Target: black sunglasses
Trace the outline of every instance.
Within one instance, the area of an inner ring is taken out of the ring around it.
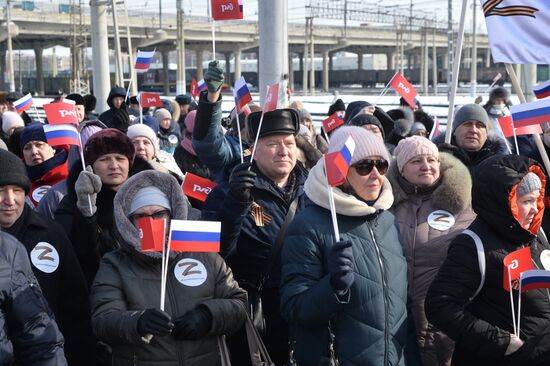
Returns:
[[[382,176],[387,172],[389,165],[388,161],[383,159],[376,159],[378,160],[370,159],[363,159],[352,165],[356,170],[359,175],[365,176],[371,173],[374,166],[377,170]]]
[[[151,214],[132,214],[130,217],[131,221],[137,222],[138,220],[143,218],[150,217],[154,220],[158,220],[170,218],[170,210],[164,209],[166,210],[163,210],[157,211]]]

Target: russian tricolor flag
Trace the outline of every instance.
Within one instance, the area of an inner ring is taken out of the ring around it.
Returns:
[[[63,124],[51,125],[43,125],[43,129],[48,142],[48,145],[52,146],[65,145],[73,145],[80,146],[80,136],[78,131],[74,125],[68,124]]]
[[[198,95],[200,95],[203,91],[207,90],[207,87],[205,82],[204,79],[201,79],[198,83]]]
[[[236,105],[238,111],[242,111],[243,107],[252,101],[252,96],[245,81],[244,77],[241,76],[235,83],[233,91],[234,96]]]
[[[341,150],[334,152],[325,154],[325,165],[328,184],[333,187],[336,187],[340,185],[345,181],[351,162],[356,145],[352,137],[349,136]]]
[[[27,109],[32,106],[33,102],[32,96],[29,92],[28,94],[17,100],[13,103],[14,107],[18,113],[21,113]]]
[[[135,66],[135,70],[143,72],[148,70],[153,59],[155,54],[155,51],[142,51],[138,50],[137,55],[137,57]]]
[[[550,122],[550,99],[545,99],[543,100],[512,106],[511,111],[513,121],[516,128],[521,127],[549,122]]]
[[[221,222],[182,220],[171,220],[170,231],[170,251],[195,252],[220,252]]]
[[[550,271],[542,270],[530,270],[521,273],[520,278],[520,282],[521,292],[524,292],[532,290],[546,288],[550,288]]]
[[[533,92],[537,99],[542,99],[547,97],[550,96],[550,80],[547,81],[539,84],[532,87]]]
[[[433,126],[429,136],[429,140],[433,141],[440,133],[439,128],[440,130],[440,123],[438,117],[434,115],[434,126]]]

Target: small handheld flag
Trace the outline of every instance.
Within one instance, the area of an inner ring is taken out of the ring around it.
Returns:
[[[171,220],[170,231],[170,251],[195,252],[220,252],[221,222],[184,220]]]
[[[403,98],[408,104],[412,107],[416,106],[418,102],[418,93],[405,77],[398,72],[396,73],[390,82],[390,84]]]
[[[344,124],[344,120],[343,115],[341,112],[336,112],[322,122],[325,132],[328,133],[334,130],[338,127]]]
[[[183,192],[187,197],[191,197],[203,202],[204,202],[212,190],[216,187],[216,183],[191,173],[187,172],[182,186]]]
[[[16,109],[17,113],[21,113],[33,105],[33,101],[32,96],[29,92],[28,94],[19,99],[14,102],[13,103],[14,108]]]
[[[532,86],[532,89],[536,98],[538,99],[542,99],[547,97],[550,96],[550,80],[547,81],[534,86]]]
[[[550,271],[542,270],[531,270],[522,273],[520,279],[520,284],[521,292],[525,292],[538,289],[545,288],[550,288]]]
[[[160,97],[160,94],[152,93],[147,93],[141,92],[139,96],[139,100],[142,107],[162,107],[163,105],[162,101]]]
[[[355,148],[355,143],[352,137],[349,136],[341,150],[334,152],[325,154],[325,165],[328,184],[332,187],[336,187],[340,185],[345,181],[351,162]]]
[[[135,67],[136,71],[140,72],[144,72],[148,70],[153,59],[155,54],[155,51],[144,51],[138,50],[137,55]]]
[[[205,82],[204,79],[202,79],[198,82],[197,91],[198,89],[198,94],[196,95],[200,95],[202,92],[207,90],[207,87]]]
[[[440,122],[437,116],[434,115],[434,126],[433,126],[429,136],[429,140],[433,141],[440,133]]]
[[[222,20],[236,20],[243,19],[243,7],[242,0],[211,0],[212,18],[217,21]]]
[[[507,117],[497,118],[498,121],[504,136],[507,137],[514,137],[514,125],[511,116],[505,116]],[[543,133],[542,129],[540,125],[531,125],[523,127],[515,128],[515,136],[534,134],[541,134]]]
[[[550,99],[541,100],[512,106],[511,109],[512,118],[514,123],[515,128],[520,127],[550,122]]]
[[[53,103],[45,104],[43,107],[49,124],[73,124],[78,125],[79,123],[77,112],[74,104],[67,103],[64,101],[62,102]]]
[[[199,94],[198,88],[198,84],[195,78],[192,78],[192,80],[190,86],[190,93],[194,101]]]
[[[74,125],[70,124],[59,124],[55,125],[47,124],[42,126],[49,146],[53,146],[66,145],[73,145],[80,146],[80,137],[79,133]]]
[[[266,113],[273,110],[277,109],[278,105],[279,87],[279,83],[277,83],[272,85],[268,86],[268,90],[266,96],[266,98],[264,104],[263,113]]]
[[[240,77],[235,83],[233,91],[234,96],[237,109],[239,112],[242,111],[243,107],[252,101],[252,96],[245,81],[244,77]]]
[[[503,286],[506,291],[510,291],[510,282],[511,282],[519,278],[522,272],[528,271],[533,269],[533,265],[531,259],[531,251],[529,247],[526,247],[515,251],[509,254],[504,258],[503,263],[504,267],[503,268]],[[508,277],[508,273],[510,273],[510,280]]]
[[[138,220],[138,224],[141,243],[141,247],[143,252],[162,252],[165,240],[166,220],[164,219],[159,220],[155,220],[151,217],[145,217]]]

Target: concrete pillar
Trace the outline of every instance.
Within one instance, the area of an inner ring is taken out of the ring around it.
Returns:
[[[333,59],[334,53],[330,52],[329,55],[329,72],[332,72],[333,70]]]
[[[302,86],[304,95],[307,95],[308,91],[308,75],[309,77],[308,70],[308,55],[309,51],[308,44],[308,38],[306,33],[306,35],[304,47],[304,53],[302,59],[301,65],[302,75]]]
[[[231,77],[231,69],[230,65],[231,57],[231,53],[224,53],[225,65],[225,83],[227,83],[229,85],[233,85],[234,83]]]
[[[241,64],[242,52],[240,48],[237,48],[234,52],[234,79],[235,81],[239,79],[242,75],[241,74]]]
[[[485,59],[485,67],[488,68],[491,66],[491,51],[489,46],[486,50]]]
[[[35,48],[34,51],[35,55],[36,73],[36,93],[41,96],[45,95],[44,90],[44,84],[43,61],[43,48]]]
[[[323,91],[328,92],[329,90],[329,52],[324,50],[323,55],[323,77],[322,79]]]
[[[163,70],[164,94],[164,95],[168,95],[170,94],[169,75],[169,51],[167,50],[163,50],[161,51]]]
[[[258,6],[259,32],[260,47],[259,48],[259,81],[260,103],[263,104],[267,89],[267,86],[284,81],[282,76],[289,71],[284,69],[288,52],[288,44],[285,29],[288,15],[284,12],[287,8],[287,0],[279,0],[277,1],[260,1]],[[284,94],[284,90],[280,94]]]
[[[395,69],[394,54],[392,53],[386,53],[386,68],[389,70],[393,70]]]
[[[51,76],[55,78],[56,77],[58,76],[58,68],[56,52],[55,46],[52,50],[51,63]],[[109,78],[109,83],[107,84],[108,88],[107,88],[109,92],[110,90],[110,80]],[[106,102],[106,99],[108,95],[106,95],[105,100]],[[106,74],[109,76],[109,73]],[[96,103],[96,107],[97,109],[97,105]]]
[[[313,27],[313,19],[311,19],[310,40],[310,58],[311,62],[310,67],[310,91],[311,95],[315,95],[316,80],[315,75],[315,53],[314,48]]]
[[[182,94],[186,94],[186,83],[185,50],[185,42],[183,25],[184,21],[183,0],[176,0],[176,22],[177,26],[176,51],[177,55],[176,88],[176,95]]]
[[[291,52],[289,52],[288,68],[289,70],[288,75],[289,73],[288,84],[289,87],[293,92],[294,88],[294,69],[293,58],[294,54]]]
[[[91,19],[92,59],[94,67],[93,78],[93,86],[94,94],[97,99],[96,112],[101,113],[108,108],[106,101],[110,90],[109,55],[107,31],[107,10],[105,4],[102,0],[90,0]]]
[[[432,48],[432,76],[433,96],[437,95],[438,71],[437,73],[437,55],[436,36],[436,32],[435,28],[433,29],[432,38],[433,43]]]
[[[10,86],[6,84],[4,80],[7,72],[6,57],[7,55],[6,50],[3,46],[0,50],[0,90],[7,90]]]
[[[361,51],[357,53],[358,59],[357,69],[360,70],[364,69],[363,68],[363,52]]]
[[[198,50],[194,51],[196,52],[197,74],[197,81],[203,79],[203,50],[198,49]]]

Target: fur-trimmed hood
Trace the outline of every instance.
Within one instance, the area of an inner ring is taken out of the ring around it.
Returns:
[[[189,201],[184,195],[180,186],[175,178],[168,174],[152,170],[148,170],[139,173],[131,177],[121,186],[114,199],[114,216],[117,230],[122,240],[121,246],[126,249],[129,249],[137,253],[148,257],[161,259],[161,253],[157,252],[142,252],[141,250],[139,230],[133,225],[128,216],[131,204],[137,192],[144,187],[153,186],[158,188],[167,195],[172,208],[171,213],[172,219],[185,220],[188,218],[188,213]]]
[[[334,199],[336,212],[341,215],[357,217],[362,216],[366,216],[374,213],[378,210],[386,210],[390,208],[393,202],[392,188],[390,182],[385,178],[378,198],[372,206],[352,195],[348,194],[337,188],[333,188]],[[316,204],[330,211],[330,206],[328,196],[324,157],[324,155],[310,171],[304,187],[307,197]]]
[[[472,180],[468,168],[459,160],[450,154],[442,152],[439,154],[440,160],[440,169],[441,177],[436,187],[431,194],[431,202],[434,208],[448,211],[456,215],[471,206],[471,196]],[[387,174],[389,180],[393,189],[394,202],[394,206],[409,198],[410,194],[406,192],[401,182],[405,181],[408,184],[401,175],[398,170],[396,161],[394,160],[391,165]]]

